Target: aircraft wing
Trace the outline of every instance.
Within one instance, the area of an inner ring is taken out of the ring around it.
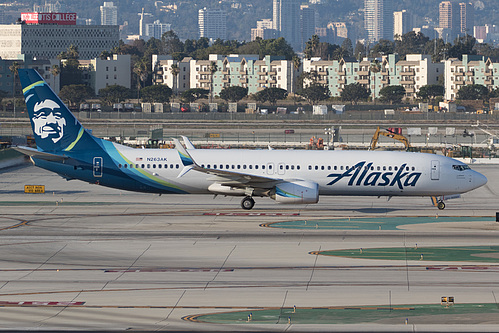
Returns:
[[[11,147],[14,149],[28,156],[37,158],[49,161],[63,162],[69,159],[69,157],[65,156],[58,155],[45,152],[39,151],[36,149],[28,147],[20,146],[16,146],[18,147]]]
[[[244,187],[248,186],[261,187],[272,187],[275,183],[280,181],[282,179],[246,174],[227,170],[204,168],[197,164],[192,157],[181,144],[178,139],[173,138],[174,143],[184,165],[184,170],[180,173],[178,177],[181,177],[191,170],[193,170],[215,176],[211,180],[222,185],[239,187],[238,186]]]

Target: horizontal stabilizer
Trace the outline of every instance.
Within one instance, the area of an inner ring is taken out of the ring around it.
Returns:
[[[49,161],[53,161],[62,162],[68,159],[69,157],[39,151],[33,148],[21,146],[17,146],[19,147],[14,147],[12,148],[28,156],[37,158]]]

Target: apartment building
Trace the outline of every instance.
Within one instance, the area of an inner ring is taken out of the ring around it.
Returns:
[[[210,55],[209,60],[190,60],[190,88],[201,88],[209,90],[212,83],[213,95],[216,96],[226,87],[235,86],[247,87],[249,94],[255,93],[269,87],[273,87],[285,89],[289,92],[293,92],[296,78],[296,72],[291,61],[286,60],[282,57],[272,56],[266,56],[260,61],[258,55],[230,55],[226,57],[219,55]],[[217,70],[211,78],[210,66],[213,61],[217,66]]]
[[[463,59],[452,58],[445,61],[445,99],[450,100],[456,100],[459,89],[466,85],[477,84],[484,85],[490,90],[499,88],[499,62],[493,62],[490,58],[486,58],[482,56],[472,55],[463,55]]]
[[[356,83],[361,84],[370,90],[372,95],[376,98],[380,97],[379,91],[384,87],[392,85],[401,85],[406,89],[406,98],[413,98],[422,85],[437,84],[439,75],[443,74],[444,69],[444,65],[440,63],[431,63],[431,56],[415,54],[406,56],[406,60],[400,60],[398,55],[393,54],[382,57],[379,63],[379,67],[374,70],[373,59],[364,58],[361,62],[354,58],[344,58],[340,60],[324,61],[319,59],[303,60],[303,72],[312,72],[316,75],[317,83],[326,85],[328,86],[332,97],[339,97],[345,85]],[[310,84],[310,82],[305,82],[305,84]]]
[[[192,58],[188,57],[185,58],[180,61],[175,60],[169,55],[152,55],[153,84],[164,84],[171,88],[174,93],[181,93],[191,88],[190,81],[190,65]],[[178,74],[174,75],[175,71],[171,70],[175,65],[178,69]]]
[[[119,85],[127,88],[131,88],[131,55],[118,55],[114,54],[113,56],[106,59],[101,59],[100,57],[89,60],[80,60],[80,64],[83,69],[83,78],[84,82],[93,88],[96,95],[98,95],[100,89],[104,88],[111,85]]]

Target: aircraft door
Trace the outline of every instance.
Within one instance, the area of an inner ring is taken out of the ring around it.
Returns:
[[[269,175],[273,175],[274,173],[274,164],[272,163],[267,163],[267,174]]]
[[[103,173],[103,158],[101,157],[94,157],[93,162],[93,173],[94,177],[102,177]]]
[[[439,180],[440,172],[440,162],[437,160],[432,160],[431,163],[431,171],[430,169],[431,175],[431,180]]]
[[[285,173],[285,164],[283,163],[279,163],[278,166],[278,170],[277,170],[279,175],[284,175]]]

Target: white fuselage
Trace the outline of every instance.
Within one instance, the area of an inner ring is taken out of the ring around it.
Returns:
[[[241,174],[265,177],[278,181],[308,180],[318,184],[320,195],[402,196],[431,196],[455,194],[467,192],[486,183],[486,178],[457,160],[433,154],[380,151],[317,151],[295,150],[252,150],[230,149],[189,149],[189,153],[198,165],[206,168],[229,171]],[[184,168],[177,149],[133,149],[115,145],[121,154],[134,164],[132,168],[140,168],[191,193],[210,193],[208,187],[220,180],[220,177],[192,170],[179,177]]]

